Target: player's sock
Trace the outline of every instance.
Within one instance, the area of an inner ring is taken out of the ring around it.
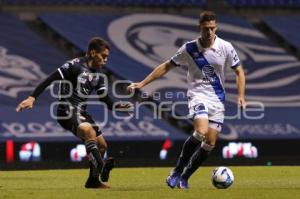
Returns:
[[[89,168],[90,166],[89,177],[91,179],[99,179],[99,172],[97,168],[95,167],[93,163],[89,161]]]
[[[181,176],[182,179],[188,180],[189,178],[199,167],[207,158],[212,150],[213,150],[214,146],[209,145],[203,142],[199,148],[195,151],[190,160],[188,164],[185,168]]]
[[[94,167],[98,169],[98,172],[101,172],[104,164],[100,153],[95,140],[88,140],[90,141],[86,141],[85,144],[89,160],[94,166]]]
[[[201,144],[201,141],[198,139],[193,135],[187,139],[183,145],[181,153],[179,159],[178,159],[176,167],[175,166],[174,172],[181,173],[186,165],[198,146]]]

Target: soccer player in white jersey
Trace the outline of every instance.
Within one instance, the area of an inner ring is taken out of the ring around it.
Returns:
[[[200,14],[199,21],[199,25],[200,33],[199,37],[194,40],[185,43],[176,53],[171,59],[157,66],[145,79],[140,82],[134,83],[128,86],[128,90],[140,89],[156,79],[164,75],[171,69],[175,67],[184,66],[188,66],[187,84],[188,82],[188,95],[189,113],[193,120],[194,128],[194,132],[185,142],[176,166],[171,172],[166,181],[168,186],[172,188],[177,187],[183,189],[189,189],[188,181],[191,176],[207,158],[215,146],[218,135],[221,131],[224,118],[224,103],[225,99],[224,80],[224,71],[225,67],[231,67],[236,73],[238,96],[237,102],[241,108],[245,108],[245,75],[238,56],[232,44],[220,38],[215,34],[217,29],[217,24],[216,13],[209,11],[205,11]]]

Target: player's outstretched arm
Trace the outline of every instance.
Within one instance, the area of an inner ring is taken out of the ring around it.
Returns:
[[[167,61],[157,66],[145,79],[140,82],[133,83],[128,86],[127,89],[128,91],[132,92],[136,89],[138,89],[142,88],[156,79],[164,75],[171,69],[175,67],[170,61]]]
[[[28,98],[24,100],[16,107],[16,111],[19,112],[23,110],[24,109],[28,109],[32,108],[35,100],[35,98],[31,96],[28,97]]]
[[[241,65],[239,66],[235,69],[236,76],[237,74],[237,80],[238,98],[238,104],[241,108],[245,108],[246,104],[245,97],[245,76],[244,71],[242,66]]]
[[[19,112],[23,110],[24,109],[28,109],[32,108],[34,103],[37,98],[52,82],[57,80],[61,80],[62,79],[58,71],[55,71],[50,75],[42,82],[40,83],[30,95],[27,99],[23,100],[16,108],[16,111]]]

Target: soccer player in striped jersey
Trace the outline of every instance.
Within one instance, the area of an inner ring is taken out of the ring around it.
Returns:
[[[188,88],[187,92],[189,113],[193,121],[194,127],[194,131],[192,135],[188,137],[184,144],[176,166],[171,172],[166,181],[168,186],[172,188],[177,187],[184,189],[189,189],[188,181],[190,177],[200,166],[207,158],[215,146],[218,135],[221,131],[224,118],[225,106],[224,108],[225,96],[224,84],[225,80],[224,73],[225,67],[230,67],[235,71],[237,79],[238,98],[237,101],[240,107],[245,108],[245,77],[243,69],[238,56],[232,44],[222,39],[216,35],[217,25],[216,13],[209,11],[205,11],[200,14],[199,21],[199,25],[200,33],[199,37],[194,40],[184,43],[170,59],[156,67],[142,82],[133,83],[127,87],[129,91],[142,88],[154,80],[162,76],[175,67],[187,66],[188,70],[187,78]]]

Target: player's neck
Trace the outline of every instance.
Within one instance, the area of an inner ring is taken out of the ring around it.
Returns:
[[[205,39],[199,38],[199,41],[202,47],[204,48],[208,48],[212,47],[215,41],[216,37],[212,38],[214,39]]]
[[[90,58],[89,60],[88,57],[85,57],[86,61],[86,65],[89,69],[93,69],[93,62]]]

